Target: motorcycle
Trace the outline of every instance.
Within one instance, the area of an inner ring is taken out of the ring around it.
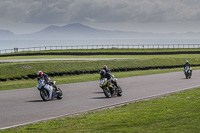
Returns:
[[[43,100],[46,101],[53,99],[53,98],[62,99],[63,95],[63,94],[60,88],[57,88],[55,84],[57,82],[55,81],[52,82],[52,81],[49,83],[45,83],[45,80],[44,79],[40,79],[38,82],[37,87],[40,92],[40,95]]]
[[[112,82],[109,82],[106,78],[102,78],[99,85],[100,87],[101,88],[102,88],[104,93],[107,98],[110,98],[114,96],[114,95],[121,96],[122,96],[122,90],[120,86],[118,85],[117,87],[114,83],[118,80],[115,78],[114,79],[113,77]]]
[[[192,75],[192,70],[188,67],[186,67],[184,71],[184,73],[186,77],[186,79],[190,79]]]

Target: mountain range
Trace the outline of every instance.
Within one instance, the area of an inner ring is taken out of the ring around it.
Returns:
[[[74,23],[72,24],[71,24],[63,26],[58,26],[52,25],[40,31],[34,33],[28,34],[18,35],[8,30],[0,30],[0,39],[19,39],[23,38],[30,39],[34,39],[49,38],[53,39],[66,38],[128,38],[143,39],[141,38],[148,39],[146,38],[154,39],[158,39],[156,38],[163,39],[198,39],[200,38],[200,34],[199,32],[195,33],[194,32],[190,32],[179,34],[175,33],[163,34],[147,32],[133,32],[121,31],[101,30],[93,28],[90,27],[79,23]]]

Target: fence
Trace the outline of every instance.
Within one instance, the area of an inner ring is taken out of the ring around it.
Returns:
[[[115,49],[113,48],[120,49],[126,48],[129,49],[147,49],[152,48],[150,49],[166,48],[170,49],[177,48],[200,48],[200,44],[148,44],[130,45],[126,45],[120,44],[122,45],[90,45],[72,46],[48,46],[34,47],[20,48],[8,49],[0,50],[0,54],[11,53],[21,52],[28,51],[37,51],[54,50],[64,50],[81,49]]]

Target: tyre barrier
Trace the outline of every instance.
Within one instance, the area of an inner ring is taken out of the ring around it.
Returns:
[[[0,81],[6,81],[8,80],[4,78],[0,78]]]
[[[165,69],[176,68],[180,68],[184,66],[182,65],[173,65],[171,66],[154,66],[140,67],[136,67],[124,68],[126,67],[122,68],[116,68],[110,70],[113,72],[119,72],[134,71],[143,70],[160,69]],[[68,76],[73,75],[88,74],[92,74],[99,73],[99,70],[79,70],[81,71],[76,71],[60,72],[53,72],[45,73],[51,77],[57,76],[70,75]],[[29,79],[36,79],[37,77],[37,75],[35,74],[28,74],[27,76],[17,77],[5,78],[0,78],[0,81],[14,80]],[[190,66],[200,66],[200,64],[193,64]]]
[[[21,77],[24,79],[29,79],[29,77],[23,76]]]
[[[43,55],[164,55],[179,54],[200,54],[200,51],[175,51],[173,52],[60,52],[52,53],[54,52],[44,53],[30,53],[18,54],[14,54],[0,55],[0,57],[18,56],[28,56]]]
[[[33,79],[37,78],[37,75],[35,74],[28,74],[27,77],[31,79]]]

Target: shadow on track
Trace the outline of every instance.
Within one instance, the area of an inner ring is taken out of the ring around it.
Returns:
[[[109,99],[106,97],[92,97],[94,98],[89,98],[92,99]]]
[[[181,80],[185,79],[186,81],[186,78],[181,78]]]
[[[39,100],[33,100],[29,101],[25,101],[28,102],[45,102],[47,101]]]
[[[101,92],[93,92],[94,94],[98,94],[103,93],[103,91]]]

